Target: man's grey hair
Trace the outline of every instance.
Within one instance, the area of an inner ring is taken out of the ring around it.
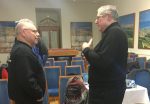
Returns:
[[[16,32],[16,34],[20,34],[22,28],[23,29],[26,25],[28,23],[35,24],[29,19],[21,19],[18,21],[16,21],[17,24],[15,28]]]
[[[119,19],[118,18],[118,13],[116,7],[117,6],[111,5],[103,5],[105,6],[101,6],[98,10],[97,16],[102,16],[108,14],[112,15],[112,18],[115,20]]]

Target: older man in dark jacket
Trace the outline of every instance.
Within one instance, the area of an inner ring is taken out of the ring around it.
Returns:
[[[127,39],[126,35],[120,26],[117,21],[118,16],[117,11],[115,6],[110,5],[107,5],[103,6],[98,9],[97,18],[95,21],[99,29],[102,33],[102,40],[98,43],[94,49],[90,49],[90,47],[92,40],[89,41],[89,43],[83,43],[82,47],[84,56],[85,56],[88,61],[90,65],[89,74],[89,104],[122,104],[122,102],[124,95],[126,87],[125,81],[126,75],[127,58],[128,50],[128,46]]]
[[[43,100],[44,92],[45,94],[46,83],[44,73],[42,66],[39,61],[35,54],[33,53],[32,48],[36,43],[37,45],[39,34],[35,26],[30,19],[21,19],[18,23],[16,27],[17,36],[14,44],[10,54],[10,59],[8,65],[8,90],[10,99],[14,100],[15,104],[42,104]]]

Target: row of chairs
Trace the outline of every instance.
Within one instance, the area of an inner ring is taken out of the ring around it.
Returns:
[[[52,58],[48,58],[46,64],[46,66],[50,65],[50,66],[54,65],[54,63],[55,59],[51,57]],[[79,57],[74,56],[73,58],[72,56],[72,61],[75,60],[83,60],[82,57],[78,56]]]
[[[44,68],[46,76],[46,77],[48,84],[48,92],[49,96],[56,97],[59,95],[59,77],[61,76],[65,76],[73,74],[77,74],[80,75],[85,72],[85,69],[84,60],[82,60],[82,57],[72,57],[71,65],[69,65],[67,60],[61,60],[57,61],[53,59],[55,58],[48,58],[47,62]]]
[[[150,62],[148,61],[147,61],[146,57],[136,57],[135,59],[133,58],[128,58],[127,63],[131,63],[137,61],[139,65],[140,69],[145,69],[150,68]]]
[[[62,71],[60,66],[50,66],[48,67],[44,67],[44,70],[45,72],[48,85],[48,90],[49,96],[58,96],[58,88],[59,76],[63,76],[61,75],[61,71]],[[82,74],[81,67],[82,66],[76,65],[72,66],[65,66],[65,76],[74,74],[79,75],[81,75]]]
[[[67,60],[65,60],[55,61],[54,58],[48,58],[48,59],[45,66],[47,67],[48,66],[60,66],[61,68],[61,75],[64,76],[65,74],[65,66],[68,66],[68,64]],[[72,60],[71,62],[71,66],[74,65],[80,65],[81,67],[82,73],[86,72],[85,69],[85,67],[84,60]]]
[[[150,69],[136,69],[134,70],[133,70],[129,73],[127,75],[127,79],[130,79],[135,81],[135,84],[137,84],[147,88],[149,97],[150,100]]]
[[[128,64],[131,64],[137,62],[139,66],[139,68],[134,68],[134,70],[131,70],[127,75],[127,79],[130,79],[135,81],[135,84],[137,84],[147,88],[149,97],[150,100],[150,61],[147,61],[146,57],[138,57],[138,55],[133,53],[128,55],[130,55],[130,57],[128,57]]]

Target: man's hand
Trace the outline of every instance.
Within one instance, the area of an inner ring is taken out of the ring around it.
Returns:
[[[92,40],[92,37],[88,43],[86,42],[85,41],[82,45],[82,50],[83,50],[88,47],[90,47],[93,39]]]

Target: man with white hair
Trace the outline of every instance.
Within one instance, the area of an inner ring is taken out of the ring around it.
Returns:
[[[82,52],[88,61],[90,65],[89,70],[89,104],[122,104],[123,99],[126,87],[125,79],[126,77],[127,56],[128,52],[128,46],[127,37],[125,33],[117,22],[118,14],[115,6],[111,5],[103,5],[105,6],[101,6],[98,10],[97,17],[95,21],[97,25],[99,30],[102,34],[102,38],[97,45],[96,45],[94,49],[90,49],[90,46],[92,42],[92,38],[88,43],[83,43],[82,47],[83,51]]]
[[[14,45],[13,46],[10,55],[10,60],[8,64],[8,91],[10,99],[12,99],[15,103],[16,104],[42,104],[43,98],[45,91],[46,83],[44,74],[42,66],[39,61],[35,54],[33,53],[32,48],[36,44],[38,43],[39,34],[36,27],[35,26],[31,20],[27,19],[22,19],[17,23],[16,28],[16,32],[17,34]]]

